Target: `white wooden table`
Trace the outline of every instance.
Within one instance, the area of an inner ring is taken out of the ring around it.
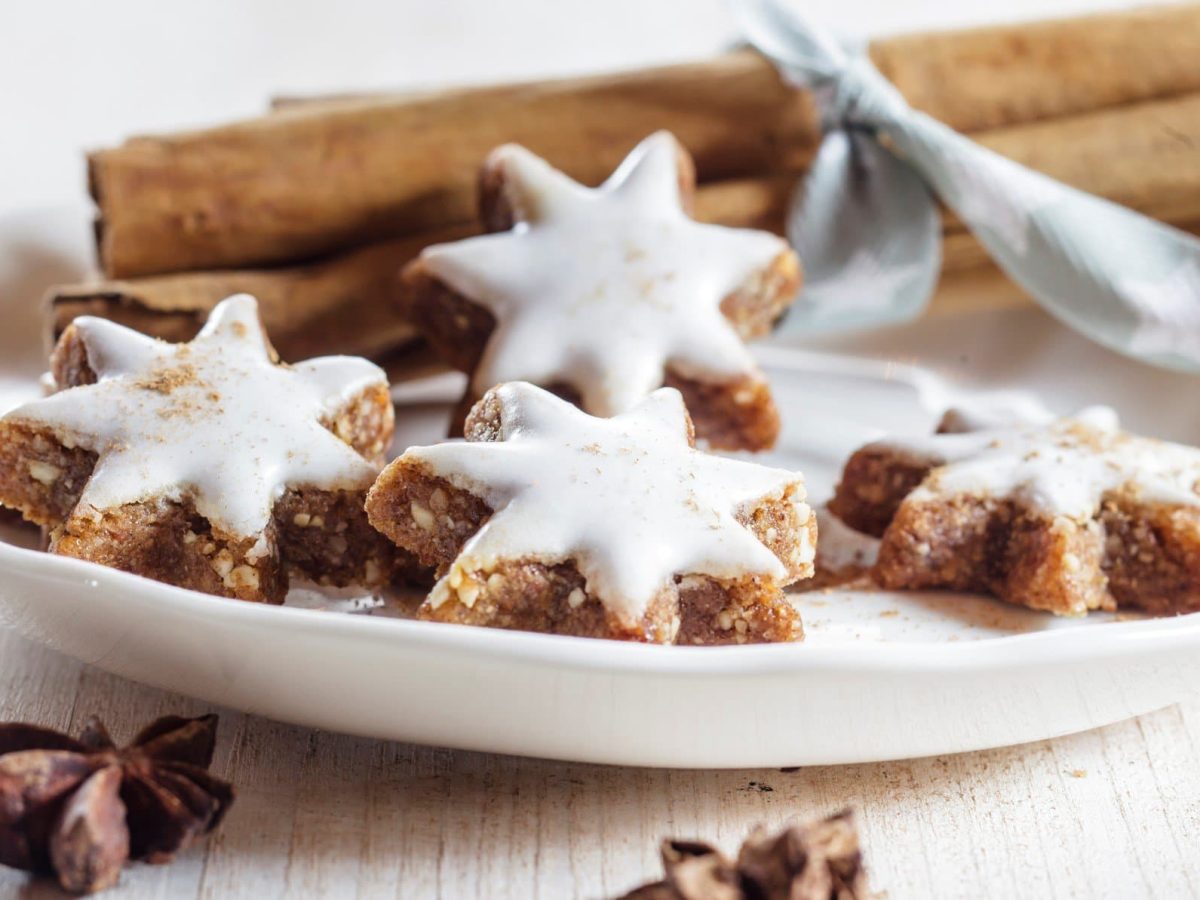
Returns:
[[[751,827],[853,807],[858,815],[873,885],[891,900],[906,898],[1137,897],[1181,898],[1200,895],[1200,696],[1184,704],[1096,731],[1021,747],[904,762],[795,770],[669,771],[566,764],[430,748],[334,735],[223,710],[214,772],[235,782],[239,798],[219,833],[164,867],[133,865],[108,897],[117,898],[427,897],[540,898],[606,898],[658,874],[657,845],[663,835],[695,836],[732,849]],[[107,675],[0,630],[0,720],[22,719],[77,731],[88,714],[100,714],[119,741],[159,714],[208,712],[198,702]],[[29,883],[22,873],[0,870],[0,896],[58,897],[47,882]]]

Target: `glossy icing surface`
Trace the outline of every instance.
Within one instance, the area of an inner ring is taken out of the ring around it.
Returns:
[[[915,502],[967,493],[988,496],[1015,496],[1052,515],[1084,519],[1094,514],[1106,492],[1123,489],[1146,501],[1188,504],[1200,502],[1195,488],[1200,482],[1200,449],[1142,437],[1121,430],[1114,410],[1098,405],[1052,421],[997,424],[970,413],[959,413],[964,428],[981,425],[991,427],[923,437],[885,440],[880,444],[939,465],[909,497]]]

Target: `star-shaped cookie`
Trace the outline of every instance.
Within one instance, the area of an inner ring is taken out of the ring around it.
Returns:
[[[379,470],[392,433],[393,413],[384,372],[365,360],[347,357],[320,358],[289,366],[279,362],[261,326],[254,298],[241,294],[220,303],[199,335],[187,344],[169,344],[101,319],[81,317],[63,334],[52,358],[53,395],[17,408],[0,419],[0,502],[48,529],[49,549],[202,591],[254,600],[282,601],[290,570],[322,582],[379,585],[388,579],[398,555],[366,522],[362,500]]]
[[[766,332],[794,295],[799,284],[799,264],[784,240],[766,232],[698,223],[688,216],[695,174],[688,154],[669,133],[659,132],[644,140],[600,188],[581,186],[521,146],[505,145],[492,152],[482,172],[482,215],[489,234],[427,248],[404,272],[405,313],[449,363],[472,374],[463,412],[486,390],[499,383],[521,380],[547,387],[594,415],[611,416],[627,411],[664,383],[682,391],[700,436],[718,447],[756,449],[771,446],[778,432],[778,418],[766,381],[742,341]]]
[[[1082,615],[1089,610],[1134,607],[1160,614],[1200,610],[1200,450],[1125,433],[1111,409],[1095,406],[1076,415],[1047,422],[1008,424],[968,431],[976,417],[948,414],[938,434],[923,438],[886,440],[862,447],[849,459],[829,510],[854,529],[883,538],[873,577],[887,588],[943,588],[990,593],[1011,602],[1064,615]]]
[[[467,418],[466,441],[412,448],[386,468],[367,499],[372,524],[426,564],[436,566],[440,578],[418,614],[426,619],[555,633],[661,642],[716,643],[798,639],[801,635],[799,615],[782,594],[783,586],[811,574],[817,533],[800,474],[710,455],[694,449],[690,420],[678,391],[662,388],[613,418],[592,417],[547,391],[525,383],[509,383],[490,390]]]

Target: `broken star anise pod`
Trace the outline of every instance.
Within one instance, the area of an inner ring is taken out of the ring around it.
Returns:
[[[621,900],[862,900],[871,896],[851,812],[847,811],[805,824],[793,825],[772,836],[759,828],[746,839],[735,862],[714,847],[703,842],[664,840],[661,853],[666,877],[661,881],[647,884],[625,895]]]
[[[117,748],[99,719],[91,718],[78,739],[46,728],[22,723],[0,723],[0,864],[42,874],[55,874],[64,889],[81,893],[97,891],[115,884],[127,859],[166,862],[195,837],[216,827],[233,800],[233,788],[207,773],[215,746],[217,716],[210,715],[197,718],[162,717],[143,729],[127,747]]]

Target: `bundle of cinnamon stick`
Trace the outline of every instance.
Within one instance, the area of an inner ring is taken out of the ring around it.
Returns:
[[[784,83],[767,60],[742,50],[709,61],[602,77],[438,92],[283,102],[262,118],[196,132],[134,139],[89,157],[90,188],[99,210],[96,233],[100,265],[108,281],[53,290],[48,324],[56,335],[77,314],[100,314],[176,341],[191,336],[216,301],[239,290],[255,293],[285,359],[335,351],[392,359],[413,343],[413,333],[394,311],[395,273],[425,245],[474,231],[475,169],[492,146],[519,141],[584,183],[599,183],[641,137],[660,128],[672,130],[695,156],[698,175],[697,217],[703,220],[782,231],[789,197],[821,139],[813,98]],[[870,46],[871,58],[912,104],[1008,157],[1065,182],[1187,229],[1200,227],[1200,5],[1153,8],[1057,21],[884,39]],[[995,281],[986,256],[959,222],[944,218],[944,291],[949,304],[969,299],[973,281]]]

